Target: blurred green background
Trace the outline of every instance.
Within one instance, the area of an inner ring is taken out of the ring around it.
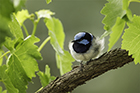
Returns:
[[[97,36],[101,36],[104,32],[102,21],[104,17],[105,16],[99,13],[107,1],[105,0],[53,0],[53,2],[48,5],[46,4],[45,0],[27,0],[26,5],[27,10],[28,9],[29,13],[33,13],[41,9],[49,9],[55,13],[54,17],[60,19],[63,25],[66,37],[65,38],[65,43],[64,45],[66,50],[68,50],[68,45],[69,41],[73,39],[74,35],[80,31],[86,31],[90,32],[94,35]],[[140,65],[135,65],[134,63],[130,63],[130,64],[124,66],[124,67],[113,70],[111,70],[100,76],[92,80],[88,81],[84,85],[77,87],[74,91],[73,89],[72,93],[140,93]],[[55,52],[52,47],[48,42],[43,49],[41,51],[42,57],[43,55],[43,59],[42,61],[38,61],[40,71],[44,71],[45,67],[47,63],[51,69],[51,74],[54,76],[60,76],[59,71],[56,66],[55,57]],[[39,46],[48,36],[48,32],[43,20],[40,20],[40,21],[37,27],[36,36],[40,38],[40,42],[36,44]],[[33,82],[29,84],[28,88],[27,93],[33,93],[38,90],[41,86],[38,76],[35,78],[33,78]],[[136,3],[131,3],[130,8],[132,12],[138,15],[140,15],[140,4]],[[33,27],[33,26],[31,21],[27,20],[26,22],[25,20],[25,25],[30,32],[30,35]],[[119,40],[112,49],[116,48],[121,47],[121,39],[119,39]],[[106,37],[106,42],[104,52],[107,51],[108,47],[108,38],[110,37]],[[77,62],[74,63],[78,64]]]

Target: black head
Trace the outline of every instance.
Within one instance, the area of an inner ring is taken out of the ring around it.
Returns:
[[[74,40],[71,42],[74,42],[73,47],[74,51],[78,53],[84,53],[89,49],[92,44],[92,40],[96,38],[90,33],[86,32],[81,32],[79,33],[74,36]]]

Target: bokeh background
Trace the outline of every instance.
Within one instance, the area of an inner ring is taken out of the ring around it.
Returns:
[[[107,1],[105,0],[52,0],[53,2],[48,5],[46,4],[45,0],[27,0],[25,9],[29,9],[29,13],[33,13],[41,9],[49,9],[55,13],[54,17],[60,19],[63,25],[65,34],[66,35],[65,39],[65,43],[64,45],[66,50],[68,50],[68,45],[69,41],[73,39],[74,35],[80,31],[86,31],[90,32],[96,36],[101,36],[104,32],[102,21],[104,17],[100,12],[103,7]],[[100,76],[92,80],[88,81],[83,85],[78,87],[71,92],[72,93],[140,93],[140,66],[139,64],[135,65],[134,63],[130,63],[120,68],[113,70],[111,70]],[[47,63],[51,69],[51,75],[56,76],[60,76],[59,69],[57,69],[55,57],[55,52],[50,44],[51,43],[47,43],[43,49],[41,51],[42,57],[43,55],[43,60],[39,61],[38,62],[40,71],[44,71],[45,67]],[[48,31],[43,21],[43,19],[41,19],[37,27],[36,36],[40,38],[40,42],[36,44],[39,46],[48,36]],[[41,86],[38,75],[36,78],[33,78],[33,82],[29,83],[27,93],[33,93],[38,90]],[[138,15],[140,15],[140,3],[130,3],[130,8],[132,12]],[[26,22],[25,20],[25,25],[30,32],[31,33],[33,26],[31,21],[27,20]],[[119,39],[119,40],[112,49],[116,48],[121,47],[121,39]],[[108,41],[109,37],[105,37],[106,40],[104,52],[107,51],[108,47]],[[73,62],[77,64],[79,63],[75,62]]]

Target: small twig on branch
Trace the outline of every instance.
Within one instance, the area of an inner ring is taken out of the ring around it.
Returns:
[[[128,63],[132,62],[133,60],[134,59],[130,56],[128,56],[128,52],[119,48],[120,49],[115,49],[105,53],[99,57],[99,58],[92,61],[87,64],[83,65],[82,72],[80,68],[80,67],[75,68],[69,72],[66,73],[60,77],[56,79],[50,83],[40,91],[37,93],[65,93],[69,92],[73,90],[78,86],[84,84],[85,84],[85,82],[98,76],[108,71],[109,70],[114,69],[118,69],[116,68],[121,67]]]

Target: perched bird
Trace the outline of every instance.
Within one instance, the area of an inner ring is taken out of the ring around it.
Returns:
[[[81,32],[77,33],[74,37],[74,40],[73,40],[69,42],[69,46],[70,52],[73,57],[76,61],[81,62],[82,65],[82,62],[87,61],[85,62],[89,61],[94,58],[98,57],[101,52],[104,48],[104,38],[100,40],[98,36],[97,38],[90,33],[86,32]]]

